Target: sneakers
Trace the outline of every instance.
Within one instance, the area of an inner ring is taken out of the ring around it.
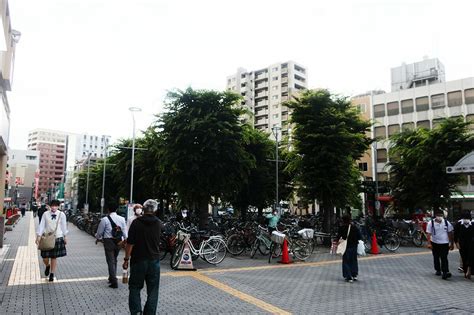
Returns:
[[[442,272],[441,274],[441,271],[436,271],[435,275],[437,276],[441,276]]]
[[[442,278],[444,280],[446,280],[452,276],[452,274],[448,272],[447,273],[443,273]]]
[[[351,278],[346,278],[345,281],[351,283],[353,282],[353,279]]]
[[[110,284],[109,287],[112,288],[117,289],[118,288],[118,284],[116,283],[112,284]]]
[[[53,282],[54,280],[54,275],[55,274],[51,273],[49,275],[49,282]]]
[[[355,276],[351,279],[353,279],[353,281],[358,281],[357,276]]]
[[[462,267],[458,267],[458,270],[457,268],[458,272],[463,273],[464,273],[464,271]]]
[[[50,272],[50,265],[49,265],[47,266],[46,267],[44,273],[46,277],[49,276]]]

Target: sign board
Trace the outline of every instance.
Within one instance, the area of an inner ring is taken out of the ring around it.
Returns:
[[[474,165],[467,165],[463,166],[452,166],[446,167],[446,173],[451,174],[470,173],[474,173]]]
[[[190,249],[188,244],[186,242],[182,253],[181,258],[179,265],[177,269],[180,270],[197,270],[193,267],[193,263]]]

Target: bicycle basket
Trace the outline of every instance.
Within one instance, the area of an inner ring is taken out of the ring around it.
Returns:
[[[273,231],[271,237],[271,239],[274,243],[283,244],[284,240],[286,235],[277,231]]]
[[[297,233],[304,239],[312,239],[314,235],[314,230],[312,229],[306,228],[301,230]]]
[[[180,231],[178,231],[177,235],[177,239],[180,241],[184,241],[185,239],[190,237],[190,235],[184,232]]]

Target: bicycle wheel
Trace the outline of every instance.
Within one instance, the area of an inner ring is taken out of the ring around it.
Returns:
[[[297,239],[292,241],[292,251],[295,257],[299,260],[305,260],[310,257],[313,248],[312,243],[308,240]]]
[[[244,252],[245,248],[245,241],[241,234],[232,234],[227,240],[226,246],[229,253],[230,253],[235,256],[241,255]]]
[[[257,251],[258,246],[259,248],[260,240],[258,239],[256,239],[252,244],[250,256],[250,258],[254,258],[255,255]]]
[[[204,260],[211,264],[215,265],[221,263],[224,259],[227,253],[226,246],[225,242],[221,239],[210,239],[203,247],[203,256]]]
[[[421,231],[415,231],[412,238],[412,241],[415,246],[420,247],[423,245],[423,233],[422,235]]]
[[[258,240],[258,249],[261,254],[265,256],[269,254],[270,250],[270,248],[268,247],[266,242],[261,240]]]
[[[392,252],[395,252],[400,246],[400,238],[394,233],[389,233],[385,236],[384,241],[384,245],[386,249]]]
[[[159,249],[159,259],[160,261],[164,259],[167,253],[167,238],[163,236],[160,238]]]
[[[271,261],[271,259],[278,258],[282,253],[282,245],[277,243],[272,242],[270,247],[269,258],[269,264]]]
[[[170,265],[173,270],[175,270],[178,268],[181,258],[184,247],[184,243],[180,243],[177,243],[172,253],[170,261]]]

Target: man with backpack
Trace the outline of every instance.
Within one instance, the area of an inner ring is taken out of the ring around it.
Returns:
[[[103,242],[106,259],[108,267],[110,288],[118,288],[118,283],[116,274],[117,268],[117,258],[122,245],[127,236],[127,229],[125,219],[116,213],[117,205],[113,204],[109,204],[105,206],[108,211],[108,215],[102,218],[99,224],[96,235],[96,239]]]
[[[451,277],[451,273],[449,272],[448,257],[449,250],[454,250],[453,225],[444,218],[444,214],[442,210],[437,210],[435,213],[435,218],[429,223],[428,223],[426,231],[428,240],[428,248],[432,249],[433,259],[434,257],[434,268],[437,276],[441,276],[445,280]]]

